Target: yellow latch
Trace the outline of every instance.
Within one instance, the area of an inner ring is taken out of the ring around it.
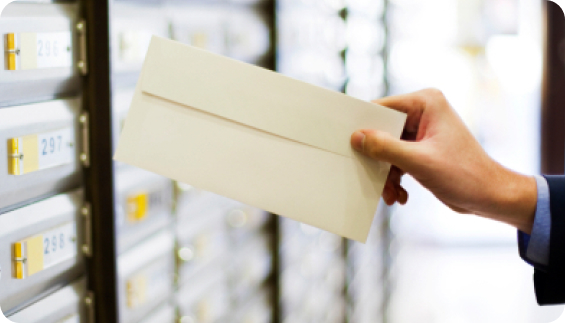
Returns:
[[[6,50],[8,61],[8,70],[16,70],[16,54],[15,39],[15,35],[14,33],[10,33],[8,34],[7,35],[7,50]]]

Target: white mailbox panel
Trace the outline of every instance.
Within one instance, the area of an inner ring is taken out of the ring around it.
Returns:
[[[128,89],[116,89],[112,97],[112,129],[113,147],[117,147],[120,135],[125,123],[125,120],[133,98],[134,92],[134,88]],[[123,163],[118,161],[114,161],[116,168],[121,167],[128,166]]]
[[[81,84],[77,66],[78,55],[77,51],[78,45],[76,28],[78,12],[78,4],[55,4],[45,3],[41,4],[11,3],[2,12],[0,19],[0,51],[3,59],[0,69],[0,106],[5,106],[53,99],[54,97],[67,96],[79,93]]]
[[[271,295],[267,290],[263,290],[253,297],[247,301],[247,303],[239,307],[235,316],[236,318],[234,321],[238,323],[268,323],[272,322],[273,317]]]
[[[170,304],[167,304],[162,306],[147,316],[144,320],[138,323],[175,323],[175,310],[174,306]]]
[[[85,315],[84,302],[86,295],[86,278],[78,280],[71,284],[51,294],[31,305],[7,317],[11,321],[18,323],[86,323]]]
[[[181,322],[188,322],[211,323],[222,322],[221,319],[231,312],[230,298],[228,286],[225,279],[225,273],[222,268],[216,267],[197,274],[182,285],[176,295],[176,299]]]
[[[271,272],[272,266],[272,260],[271,251],[269,243],[269,236],[266,234],[257,234],[253,236],[243,245],[238,246],[236,252],[234,253],[230,262],[230,284],[233,295],[238,303],[249,298],[249,296],[256,292],[268,277]]]
[[[118,252],[121,253],[130,248],[140,241],[168,225],[171,221],[172,205],[172,196],[173,184],[169,179],[141,169],[132,167],[125,167],[116,171],[116,222],[118,238]]]
[[[247,8],[242,8],[231,11],[227,23],[227,35],[226,39],[227,45],[227,53],[230,57],[250,63],[258,63],[261,58],[269,52],[270,44],[270,31],[266,19],[259,10],[251,10]]]
[[[167,300],[173,291],[174,263],[174,234],[169,230],[165,230],[138,244],[118,258],[119,300],[119,312],[120,322],[128,323],[138,322],[158,306]]]
[[[42,295],[67,284],[78,277],[84,270],[81,246],[83,242],[82,221],[80,210],[83,204],[83,195],[81,190],[77,190],[70,193],[57,195],[50,198],[4,214],[0,215],[0,265],[2,269],[2,276],[0,282],[0,306],[3,311],[9,311],[16,307],[34,300]]]
[[[227,55],[227,28],[228,18],[231,12],[220,6],[198,5],[193,4],[185,6],[171,6],[168,10],[172,25],[173,36],[175,40],[219,54],[223,55]]]
[[[80,111],[80,99],[59,100],[0,109],[0,152],[4,157],[0,159],[0,214],[8,208],[13,208],[31,200],[35,200],[77,187],[81,182],[79,157],[80,147],[78,119]]]
[[[112,71],[115,77],[113,84],[118,87],[129,86],[135,86],[140,71],[152,36],[169,37],[169,23],[164,9],[158,6],[137,6],[125,3],[112,3],[111,32],[111,49]]]

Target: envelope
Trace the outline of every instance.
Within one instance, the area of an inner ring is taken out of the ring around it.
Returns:
[[[282,216],[287,217],[360,242],[365,242],[391,165],[372,160],[357,153],[350,147],[350,136],[356,129],[373,128],[388,132],[399,139],[406,119],[405,114],[283,76],[271,71],[217,55],[170,40],[153,36],[117,148],[115,159]]]

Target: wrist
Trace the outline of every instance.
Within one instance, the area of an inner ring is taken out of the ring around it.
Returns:
[[[515,227],[521,231],[530,234],[532,229],[534,220],[537,203],[537,185],[534,177],[520,174],[507,169],[500,166],[503,170],[498,173],[496,184],[492,186],[493,192],[491,192],[492,199],[490,208],[484,212],[484,216],[506,223]]]

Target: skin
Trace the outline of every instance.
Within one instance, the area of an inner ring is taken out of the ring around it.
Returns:
[[[351,143],[353,148],[371,158],[392,164],[382,197],[389,206],[395,203],[405,204],[408,199],[408,194],[401,184],[402,176],[407,173],[429,190],[442,202],[456,212],[477,215],[509,224],[526,233],[531,233],[537,201],[537,185],[534,177],[522,175],[504,167],[489,157],[439,90],[428,89],[413,93],[383,98],[372,102],[403,112],[408,115],[402,139],[397,139],[386,133],[371,129],[362,129],[352,134]]]

